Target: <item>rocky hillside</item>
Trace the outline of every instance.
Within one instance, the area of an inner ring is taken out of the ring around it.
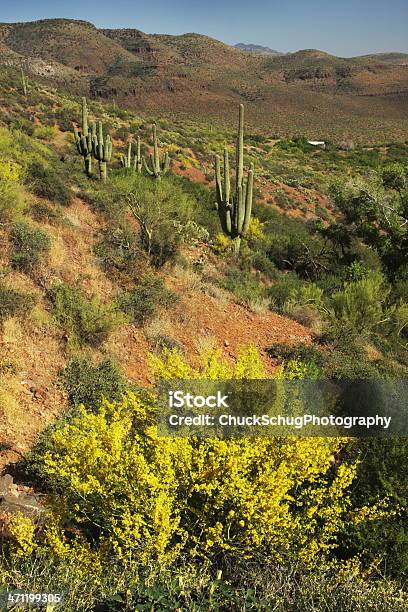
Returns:
[[[389,134],[397,138],[408,134],[407,98],[408,94],[408,55],[393,53],[346,59],[338,58],[317,50],[307,50],[285,55],[250,53],[198,34],[186,34],[179,36],[146,34],[136,29],[120,30],[98,29],[90,23],[63,19],[55,19],[26,23],[0,24],[1,62],[8,64],[25,64],[31,73],[75,91],[85,93],[96,99],[113,100],[129,108],[202,116],[214,115],[223,121],[229,120],[231,110],[241,100],[248,105],[248,118],[254,126],[264,126],[281,134],[293,129],[315,138],[325,135],[335,137],[347,133],[363,138],[374,130],[385,139]]]

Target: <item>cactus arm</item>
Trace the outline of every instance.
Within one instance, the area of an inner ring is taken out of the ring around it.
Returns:
[[[167,151],[165,154],[164,161],[164,163],[162,173],[166,175],[170,168],[170,157]]]
[[[239,121],[237,142],[236,161],[236,190],[242,184],[243,180],[243,156],[244,144],[243,142],[244,108],[243,104],[240,104],[239,109]]]
[[[228,150],[225,146],[224,153],[224,171],[225,193],[225,201],[227,205],[230,203],[230,176],[229,155]]]
[[[85,97],[83,97],[82,100],[82,134],[83,136],[87,136],[88,132],[88,117],[87,102]]]
[[[111,161],[112,151],[113,147],[112,142],[110,135],[107,135],[106,140],[106,144],[104,154],[104,161],[109,162]]]
[[[104,144],[103,129],[102,122],[98,122],[98,132],[97,149],[98,153],[97,157],[98,161],[102,162],[103,161],[104,151]]]
[[[142,158],[143,164],[143,165],[145,169],[150,176],[154,176],[154,172],[151,170],[150,169],[146,161],[145,157]]]
[[[161,160],[160,156],[157,135],[157,128],[155,123],[152,127],[153,149],[153,153],[149,156],[151,168],[149,168],[147,163],[143,157],[143,164],[148,174],[158,180],[160,180],[162,176],[168,172],[170,168],[171,160],[167,151]],[[140,160],[140,139],[138,139],[138,159]],[[140,173],[142,165],[142,161],[139,161],[138,170]]]
[[[86,137],[86,145],[88,154],[91,155],[92,153],[92,134],[89,130],[88,133]]]
[[[231,236],[232,228],[231,210],[232,208],[231,204],[224,199],[223,194],[223,187],[221,173],[221,167],[220,158],[217,154],[215,157],[215,164],[216,184],[216,188],[217,208],[219,216],[222,229],[225,234]]]
[[[154,173],[157,175],[160,173],[160,162],[158,146],[157,135],[157,129],[156,124],[153,124],[152,130],[153,138],[154,154],[152,160]]]
[[[92,149],[93,155],[97,160],[98,150],[98,140],[96,135],[94,135],[92,139]]]
[[[141,143],[140,136],[138,136],[137,141],[137,155],[139,161],[141,158]]]
[[[231,207],[227,207],[225,211],[225,231],[226,235],[231,236],[233,231],[232,214],[232,212]]]
[[[22,65],[21,67],[21,78],[23,93],[25,97],[26,98],[27,98],[28,92],[28,80],[25,74]]]
[[[215,170],[216,190],[216,194],[217,204],[219,208],[222,206],[223,202],[223,191],[221,174],[220,163],[220,159],[219,155],[215,155]]]
[[[152,166],[153,170],[153,174],[155,177],[156,179],[158,176],[158,172],[155,160],[153,154],[150,154],[150,162]]]
[[[73,130],[74,135],[75,143],[79,154],[82,155],[80,141],[80,135],[78,131],[74,128],[74,132]]]
[[[245,212],[244,209],[243,185],[242,184],[238,186],[237,193],[237,199],[235,205],[235,214],[234,233],[239,236],[241,233],[244,217]]]
[[[247,232],[249,227],[252,210],[253,194],[253,181],[254,177],[253,164],[251,164],[250,169],[248,173],[247,186],[246,194],[245,211],[245,216],[242,231],[242,235],[245,236]]]
[[[140,136],[138,136],[137,141],[137,151],[135,159],[135,168],[138,173],[140,173],[142,169],[141,147],[141,143]]]

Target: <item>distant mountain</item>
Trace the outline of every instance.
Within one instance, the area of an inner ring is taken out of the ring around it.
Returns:
[[[251,52],[266,55],[279,56],[285,54],[278,51],[272,49],[268,47],[254,44],[239,43],[233,46],[243,51]]]

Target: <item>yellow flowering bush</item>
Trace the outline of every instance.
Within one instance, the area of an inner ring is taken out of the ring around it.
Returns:
[[[264,230],[265,224],[260,221],[257,217],[252,217],[249,226],[247,234],[247,239],[251,241],[261,240],[265,240],[266,236]]]
[[[5,161],[0,158],[0,220],[10,220],[16,212],[21,211],[25,205],[25,195],[21,183],[21,167],[15,163],[10,161]]]
[[[255,217],[251,218],[247,234],[246,239],[251,243],[262,240],[265,240],[264,226],[265,224],[260,221]],[[233,243],[230,237],[221,232],[218,232],[214,239],[213,246],[216,253],[221,254],[225,254],[230,253],[233,247]]]
[[[30,519],[21,513],[19,513],[10,517],[8,523],[8,529],[16,544],[16,554],[22,556],[30,555],[36,547],[35,538],[35,527]]]
[[[220,231],[214,238],[213,247],[215,252],[219,254],[225,254],[229,253],[232,249],[232,242],[230,238]]]
[[[250,557],[259,550],[280,561],[294,555],[311,568],[322,562],[336,545],[337,536],[347,522],[358,516],[373,520],[377,513],[351,507],[348,490],[356,474],[356,464],[336,463],[334,457],[345,443],[344,439],[312,438],[208,439],[159,437],[157,430],[153,394],[128,392],[121,401],[113,403],[103,402],[98,413],[80,409],[79,413],[52,433],[52,447],[40,457],[46,474],[61,483],[61,492],[54,507],[54,528],[48,530],[48,545],[56,556],[90,554],[89,543],[98,551],[100,560],[114,558],[125,565],[146,566],[156,561],[165,567],[186,554],[193,559],[211,557],[220,553]],[[163,357],[151,356],[151,367],[159,379],[189,378],[194,379],[264,378],[262,363],[255,348],[242,350],[234,364],[225,361],[216,349],[204,354],[200,367],[192,367],[174,350],[166,351]],[[73,525],[83,536],[67,537],[67,525]]]

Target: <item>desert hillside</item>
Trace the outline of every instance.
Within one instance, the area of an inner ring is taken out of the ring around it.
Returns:
[[[255,128],[266,127],[273,133],[283,136],[294,130],[310,138],[353,138],[362,142],[407,138],[408,55],[391,53],[344,59],[313,49],[278,56],[247,52],[202,35],[191,33],[178,36],[147,34],[135,29],[114,30],[106,29],[99,30],[90,23],[64,19],[53,19],[26,23],[0,24],[0,43],[2,47],[2,63],[16,65],[23,63],[33,76],[94,98],[118,103],[130,109],[200,117],[215,116],[220,123],[230,122],[231,113],[239,102],[247,103],[247,119]]]
[[[290,305],[291,295],[297,295],[297,275],[313,282],[331,268],[325,228],[336,222],[340,213],[329,189],[334,178],[353,172],[357,175],[404,158],[407,145],[358,146],[346,142],[321,148],[311,146],[303,139],[279,140],[246,133],[245,156],[256,164],[256,224],[243,261],[228,261],[228,243],[223,244],[215,208],[213,154],[235,138],[229,129],[217,130],[202,123],[162,120],[160,128],[160,146],[167,147],[171,157],[171,176],[157,183],[170,201],[181,197],[187,208],[173,213],[177,217],[190,216],[198,234],[192,241],[171,229],[172,219],[159,220],[168,236],[158,236],[157,254],[143,255],[143,231],[126,202],[134,179],[119,169],[124,149],[138,136],[144,140],[143,149],[151,152],[151,118],[112,106],[90,103],[90,118],[103,121],[112,134],[114,149],[111,165],[112,183],[99,184],[96,167],[90,180],[83,175],[81,158],[75,151],[71,127],[80,123],[80,107],[76,99],[32,81],[26,98],[23,94],[20,74],[8,68],[2,72],[2,164],[21,165],[22,187],[15,187],[16,211],[5,212],[0,230],[2,283],[34,301],[30,317],[3,317],[1,342],[3,371],[0,432],[3,438],[2,464],[26,450],[46,424],[67,407],[67,399],[60,376],[78,352],[97,364],[110,359],[119,366],[127,380],[139,385],[151,382],[147,355],[166,343],[180,348],[189,360],[197,360],[203,346],[217,347],[229,360],[235,360],[242,346],[254,345],[260,352],[267,372],[272,372],[278,363],[267,351],[276,344],[291,345],[311,343],[322,331],[322,321],[315,311],[314,297],[305,300],[304,308]],[[75,292],[66,299],[75,301],[79,295],[97,306],[111,331],[94,340],[78,340],[75,331],[67,329],[66,312],[58,316],[52,292],[59,285]],[[121,296],[154,274],[164,293],[150,314],[134,320],[124,312],[115,313]],[[14,252],[20,239],[22,251],[39,248],[40,252],[24,265],[13,264]],[[15,225],[28,239],[14,237]],[[43,248],[33,243],[44,240]],[[90,24],[77,24],[82,28],[90,28]],[[8,147],[17,134],[13,149]]]
[[[234,610],[406,612],[406,552],[407,492],[405,439],[398,436],[366,439],[348,428],[338,435],[196,436],[161,435],[157,389],[163,381],[186,380],[218,386],[230,380],[279,382],[276,398],[283,413],[308,414],[309,402],[295,392],[298,384],[327,380],[333,388],[367,379],[393,398],[408,374],[408,144],[406,128],[406,57],[395,54],[343,60],[312,49],[277,58],[245,52],[193,33],[181,36],[147,35],[137,30],[99,30],[89,23],[61,19],[0,26],[0,413],[0,596],[19,606],[21,593],[45,594],[44,608],[72,612],[155,610]],[[342,410],[331,398],[324,410]]]

